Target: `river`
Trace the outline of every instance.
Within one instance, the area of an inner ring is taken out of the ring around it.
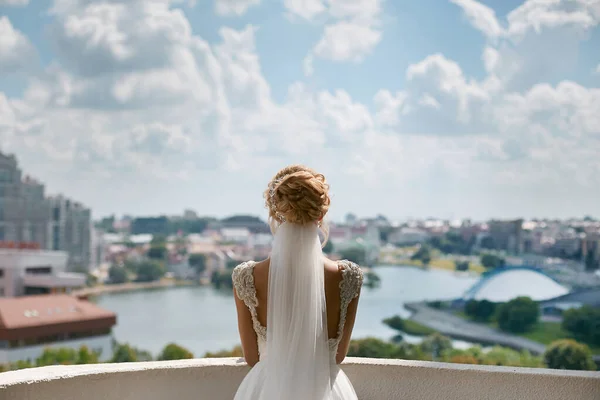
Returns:
[[[187,348],[199,357],[210,351],[229,349],[239,343],[235,308],[232,294],[209,287],[190,286],[174,288],[149,290],[101,295],[95,300],[98,305],[117,313],[117,325],[114,329],[114,335],[119,342],[126,342],[139,348],[151,351],[155,356],[167,343],[174,342]],[[363,288],[352,338],[361,338],[369,336],[389,339],[397,333],[382,323],[382,319],[398,314],[404,317],[410,315],[403,307],[403,303],[427,300],[450,299],[459,297],[476,282],[477,278],[466,274],[434,269],[424,270],[412,267],[385,267],[372,269],[381,277],[381,286],[373,289]],[[416,339],[408,337],[409,341]]]

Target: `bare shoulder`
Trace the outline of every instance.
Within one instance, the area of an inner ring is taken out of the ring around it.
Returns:
[[[254,263],[254,274],[255,282],[256,280],[259,284],[263,282],[267,282],[268,280],[269,273],[270,259],[266,259],[261,261],[255,262]]]
[[[338,261],[331,260],[325,257],[324,266],[324,273],[326,280],[331,281],[338,282],[342,280],[343,274]]]

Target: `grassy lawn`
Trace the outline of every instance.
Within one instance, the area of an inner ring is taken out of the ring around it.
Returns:
[[[567,331],[563,330],[560,322],[551,322],[539,321],[533,328],[532,330],[524,333],[514,333],[514,335],[522,337],[537,342],[548,345],[557,340],[566,339],[571,338]],[[499,329],[496,321],[484,322],[475,321],[470,318],[463,312],[456,312],[454,314],[466,320],[473,322],[478,322],[489,326],[495,329]],[[593,353],[600,355],[600,347],[588,345]]]
[[[417,322],[408,319],[404,321],[404,325],[402,331],[409,335],[420,336],[426,336],[438,332],[430,328]]]
[[[569,336],[568,332],[563,330],[560,323],[556,322],[547,322],[539,321],[534,327],[531,331],[520,334],[518,335],[528,339],[548,345],[549,344],[556,340],[567,338]]]
[[[557,340],[568,338],[570,337],[569,333],[561,328],[561,324],[557,322],[547,322],[539,321],[531,331],[518,335],[531,340],[548,345]],[[600,347],[594,346],[588,344],[593,354],[600,354]]]

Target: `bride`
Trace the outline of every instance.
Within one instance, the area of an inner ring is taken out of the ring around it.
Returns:
[[[355,319],[363,277],[360,267],[348,261],[332,261],[324,257],[318,231],[321,227],[326,242],[328,230],[322,222],[329,208],[330,202],[327,183],[324,176],[304,166],[294,165],[280,170],[269,184],[265,193],[266,205],[269,210],[269,221],[274,237],[272,252],[269,258],[259,262],[251,261],[240,264],[232,271],[239,330],[245,360],[252,367],[235,394],[235,400],[344,400],[357,398],[351,382],[338,366],[346,356]]]

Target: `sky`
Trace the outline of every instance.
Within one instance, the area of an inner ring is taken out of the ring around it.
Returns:
[[[393,219],[428,217],[472,219],[600,216],[600,0],[419,0],[53,0],[0,0],[0,152],[15,153],[24,172],[44,182],[49,194],[62,193],[91,207],[95,218],[114,213],[134,215],[179,214],[189,207],[202,215],[224,216],[241,213],[266,216],[262,194],[273,174],[288,164],[303,163],[325,174],[332,188],[331,219],[339,219],[349,212],[362,216],[385,215]]]

